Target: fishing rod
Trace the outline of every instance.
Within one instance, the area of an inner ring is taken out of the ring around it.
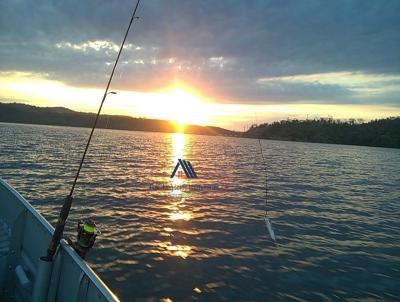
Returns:
[[[40,302],[47,301],[47,292],[50,282],[52,268],[54,263],[53,258],[56,252],[62,238],[65,225],[67,219],[72,205],[74,190],[81,170],[95,129],[104,103],[107,96],[112,79],[126,40],[134,19],[137,18],[136,14],[140,1],[141,0],[137,0],[130,20],[113,67],[94,122],[84,151],[76,174],[70,191],[64,202],[58,218],[57,224],[48,248],[46,256],[40,257],[40,259],[32,292],[31,302]],[[75,246],[72,246],[78,254],[83,258],[84,258],[88,249],[92,247],[96,236],[95,225],[93,221],[87,222],[80,222],[78,225],[78,240]]]
[[[276,237],[274,231],[272,227],[272,224],[269,218],[268,211],[268,174],[266,165],[266,161],[264,155],[262,146],[260,136],[258,136],[258,141],[261,155],[263,163],[265,179],[265,214],[264,219],[266,227],[269,233],[271,238],[274,242],[276,244],[277,244]]]
[[[136,14],[139,4],[141,0],[137,0],[130,20],[122,42],[116,59],[104,93],[94,122],[84,151],[76,174],[70,191],[68,195],[65,200],[58,219],[57,224],[50,243],[47,252],[47,256],[42,258],[46,261],[51,262],[56,251],[64,231],[65,224],[69,214],[73,199],[73,193],[83,165],[91,140],[99,118],[103,105],[107,96],[108,92],[113,76],[124,46],[126,40],[134,19],[137,18]]]

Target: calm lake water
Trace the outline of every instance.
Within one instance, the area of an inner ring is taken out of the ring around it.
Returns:
[[[257,140],[189,135],[103,130],[97,130],[75,192],[75,200],[69,221],[69,233],[73,235],[78,219],[93,217],[98,223],[102,233],[87,260],[122,301],[268,301],[321,301],[400,300],[400,150],[351,146],[271,141],[262,141],[269,179],[269,193],[268,208],[278,241],[277,247],[271,242],[263,220],[265,213],[265,181],[264,168]],[[64,198],[68,193],[90,129],[8,124],[0,124],[0,176],[12,185],[50,221],[54,224]],[[199,179],[169,178],[178,158],[190,159]]]

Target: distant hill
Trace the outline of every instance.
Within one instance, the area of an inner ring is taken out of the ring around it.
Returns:
[[[17,103],[0,103],[0,122],[19,123],[54,125],[78,127],[92,127],[96,114],[92,113],[86,113],[74,111],[63,107],[40,107]],[[127,116],[117,115],[101,115],[97,125],[98,128],[103,128],[123,130],[145,131],[158,132],[176,132],[176,126],[174,122],[164,120],[140,118],[135,118]],[[190,134],[214,135],[233,136],[238,136],[237,132],[217,127],[192,125],[185,125],[184,132]]]
[[[254,125],[248,130],[244,132],[236,132],[218,127],[191,125],[186,125],[184,132],[190,134],[229,136],[238,136],[250,138],[273,139],[278,140],[312,142],[339,144],[372,146],[381,147],[400,148],[400,116],[362,123],[358,123],[354,120],[343,121],[331,119],[298,120],[294,119],[258,125]],[[21,123],[68,126],[75,127],[92,127],[95,117],[95,113],[86,113],[74,111],[63,107],[40,107],[17,103],[0,103],[0,122]],[[159,132],[176,132],[176,126],[174,122],[164,120],[139,118],[117,115],[101,115],[98,122],[98,128],[125,130]]]
[[[364,123],[358,123],[354,120],[344,121],[329,119],[303,120],[286,120],[269,124],[254,125],[247,131],[243,133],[244,137],[269,139],[310,142],[357,145],[383,147],[400,148],[400,116],[391,118],[376,120]]]

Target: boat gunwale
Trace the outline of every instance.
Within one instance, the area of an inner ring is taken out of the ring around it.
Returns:
[[[113,302],[116,301],[120,301],[118,298],[108,287],[94,271],[85,261],[80,258],[73,249],[67,242],[64,238],[60,240],[60,245],[63,250],[66,254],[72,258],[79,267],[87,276],[94,285],[101,293],[108,300]],[[54,231],[54,227],[33,207],[30,203],[9,184],[4,180],[0,178],[0,185],[4,186],[8,190],[16,197],[35,218],[46,228],[48,232],[52,235]]]

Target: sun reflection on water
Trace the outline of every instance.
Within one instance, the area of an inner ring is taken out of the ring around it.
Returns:
[[[179,212],[175,212],[170,214],[170,218],[172,221],[183,220],[188,221],[192,218],[192,214],[188,212],[184,212],[180,211]]]
[[[158,245],[164,250],[164,254],[171,256],[182,257],[180,258],[186,259],[190,254],[192,248],[190,246],[186,245],[176,245],[169,241],[165,242],[163,242]]]
[[[185,198],[186,194],[181,189],[182,185],[186,182],[186,178],[177,177],[177,175],[171,179],[172,190],[170,195],[176,199],[177,201],[172,204],[170,208],[171,212],[169,216],[170,220],[174,221],[183,220],[187,221],[191,219],[192,215],[190,212],[184,211],[179,207],[185,202]],[[175,166],[179,159],[184,159],[186,150],[185,145],[185,135],[182,133],[173,133],[172,138],[173,164]],[[178,171],[182,168],[180,167]]]
[[[191,255],[192,247],[183,243],[179,239],[180,234],[190,230],[186,230],[186,222],[193,219],[193,214],[189,211],[187,209],[185,204],[186,202],[185,196],[188,196],[186,192],[182,189],[188,180],[184,177],[178,177],[181,176],[177,173],[173,179],[169,179],[172,189],[170,193],[170,201],[167,205],[168,212],[167,212],[169,224],[174,224],[173,226],[169,225],[164,226],[160,234],[162,237],[168,237],[170,241],[159,242],[158,244],[160,253],[169,256],[178,257],[185,259]],[[185,145],[186,136],[182,133],[176,133],[171,136],[172,141],[171,146],[172,158],[171,167],[174,168],[178,162],[178,159],[185,159],[187,148]],[[172,241],[179,240],[179,244]],[[181,166],[178,171],[182,170]]]
[[[178,161],[178,159],[183,159],[185,155],[185,137],[183,133],[176,133],[172,134],[172,140],[173,162],[173,166],[174,168]],[[184,182],[184,179],[176,176],[175,177],[171,179],[171,184],[173,188],[172,192],[171,193],[172,196],[177,197],[181,196],[182,192],[179,188]]]

